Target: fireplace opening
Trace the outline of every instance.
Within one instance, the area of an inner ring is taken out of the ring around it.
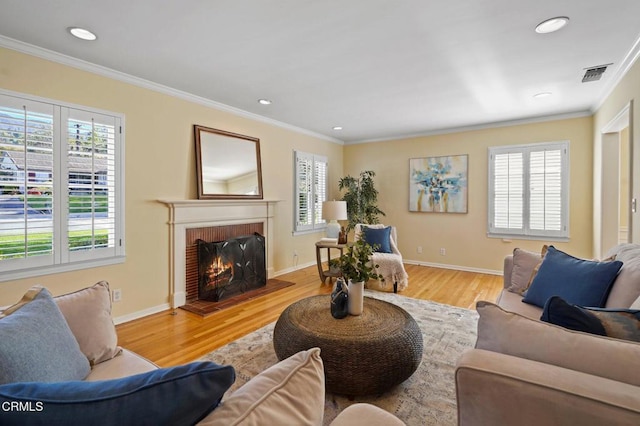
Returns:
[[[257,232],[250,235],[240,236],[227,239],[223,241],[209,242],[197,239],[198,257],[198,299],[216,302],[252,290],[266,286],[267,282],[265,251],[265,238]]]

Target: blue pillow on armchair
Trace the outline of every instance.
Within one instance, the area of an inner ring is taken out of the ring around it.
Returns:
[[[90,382],[80,381],[46,383],[38,382],[25,382],[0,385],[0,407],[23,407],[19,409],[2,410],[1,425],[70,425],[74,424],[123,426],[130,425],[194,425],[217,407],[223,395],[235,380],[235,372],[232,366],[221,366],[211,362],[195,362],[190,364],[169,368],[160,369],[120,379]]]
[[[374,251],[384,253],[392,253],[390,242],[391,225],[384,228],[374,228],[363,226],[362,230],[363,234],[363,239],[370,245],[374,247]]]
[[[569,303],[583,306],[598,307],[603,307],[606,302],[611,287],[623,263],[617,260],[602,262],[580,259],[571,256],[550,245],[538,271],[522,301],[543,308],[548,299],[553,296],[560,296]]]

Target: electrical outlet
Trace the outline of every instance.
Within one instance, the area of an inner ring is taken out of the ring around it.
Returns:
[[[120,289],[115,289],[113,290],[112,291],[112,302],[120,302],[122,299],[122,290]]]
[[[418,254],[422,254],[422,246],[418,246],[417,248],[417,252]]]
[[[445,256],[446,254],[446,249],[444,248],[440,248],[440,252],[439,250],[441,256]]]

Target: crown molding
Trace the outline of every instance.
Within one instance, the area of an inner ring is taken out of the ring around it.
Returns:
[[[553,115],[538,116],[522,119],[504,121],[492,122],[475,125],[457,127],[441,129],[425,132],[401,135],[393,137],[345,142],[345,145],[351,145],[368,143],[383,142],[406,139],[456,133],[495,128],[552,121],[576,118],[587,117],[593,115],[591,111],[587,110]]]
[[[401,134],[389,137],[350,141],[345,141],[263,116],[196,95],[150,81],[66,55],[0,35],[0,47],[6,48],[85,71],[161,93],[207,107],[219,110],[309,136],[341,145],[351,145],[395,140],[454,133],[500,127],[582,117],[592,115],[599,109],[635,63],[640,56],[640,36],[636,41],[617,69],[615,74],[608,81],[602,96],[596,104],[587,111],[580,111],[562,114],[527,118],[518,120],[503,121],[486,123],[476,125],[448,128],[410,134]]]
[[[630,50],[620,64],[612,78],[608,79],[603,94],[597,103],[593,107],[590,112],[594,113],[599,109],[600,109],[606,100],[611,94],[631,68],[636,62],[640,56],[640,35]]]
[[[271,125],[341,145],[345,145],[342,140],[282,122],[209,99],[160,84],[106,67],[33,45],[0,35],[0,46],[9,49],[78,69],[157,92],[207,107],[230,113],[239,116]]]

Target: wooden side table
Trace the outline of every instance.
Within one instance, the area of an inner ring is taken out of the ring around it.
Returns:
[[[339,250],[340,256],[343,254],[343,250],[348,244],[340,244],[328,242],[319,241],[315,243],[316,247],[316,253],[317,265],[320,278],[323,284],[325,283],[327,278],[329,278],[331,284],[331,278],[343,276],[339,269],[331,269],[329,262],[331,258],[331,249],[335,249]],[[321,249],[327,249],[327,269],[323,271],[321,256]]]

